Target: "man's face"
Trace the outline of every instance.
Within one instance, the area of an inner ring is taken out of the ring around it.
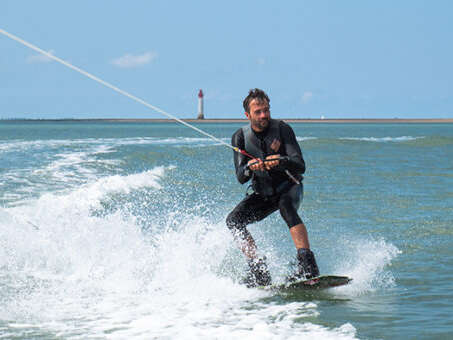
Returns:
[[[249,112],[245,112],[245,114],[250,121],[252,129],[256,131],[260,132],[266,129],[269,124],[270,116],[270,109],[269,104],[265,101],[258,101],[257,99],[253,99],[249,105]]]

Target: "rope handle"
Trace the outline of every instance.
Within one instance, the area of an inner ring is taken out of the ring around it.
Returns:
[[[272,159],[268,159],[262,160],[261,161],[265,163],[268,162],[274,161],[276,160],[283,161],[281,160],[286,161],[290,160],[289,159],[289,157],[287,156],[280,156],[280,157]],[[256,162],[253,162],[247,165],[247,169],[248,168],[251,166],[259,163],[259,161],[254,161]]]

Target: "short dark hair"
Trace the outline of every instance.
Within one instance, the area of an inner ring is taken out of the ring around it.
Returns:
[[[245,110],[245,112],[249,112],[250,108],[250,102],[256,98],[258,102],[262,102],[266,101],[268,105],[270,102],[270,100],[266,93],[262,90],[257,88],[249,90],[248,96],[244,99],[243,104],[243,106]]]

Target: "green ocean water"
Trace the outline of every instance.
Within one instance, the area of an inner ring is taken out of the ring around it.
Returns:
[[[355,279],[350,286],[320,292],[282,294],[246,288],[238,283],[246,265],[225,225],[225,217],[243,197],[246,187],[236,182],[232,161],[232,150],[177,123],[137,123],[89,121],[0,121],[0,339],[385,339],[449,339],[453,334],[453,317],[451,312],[453,269],[453,124],[291,124],[297,135],[307,166],[304,182],[304,199],[300,212],[308,228],[311,244],[323,274],[347,275]],[[274,281],[282,281],[294,262],[295,252],[286,226],[277,213],[250,227],[261,253],[267,257]],[[241,124],[204,123],[195,125],[226,142]]]

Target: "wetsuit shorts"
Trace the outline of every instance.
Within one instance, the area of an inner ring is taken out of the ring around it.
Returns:
[[[293,184],[286,190],[279,194],[267,197],[254,193],[247,195],[235,208],[228,216],[226,221],[227,227],[233,231],[242,231],[249,224],[260,221],[277,210],[279,210],[282,217],[290,228],[298,224],[303,223],[297,212],[297,210],[303,198],[303,183],[299,184]]]

